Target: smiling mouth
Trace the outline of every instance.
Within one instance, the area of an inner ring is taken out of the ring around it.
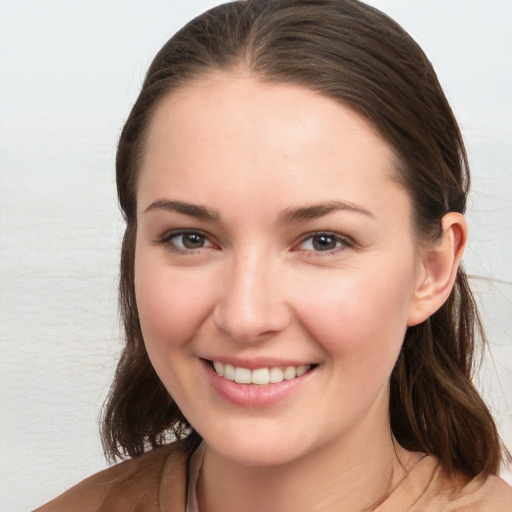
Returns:
[[[261,385],[276,384],[285,381],[293,380],[302,376],[316,367],[316,364],[306,364],[297,366],[277,367],[265,367],[251,370],[247,368],[234,366],[230,364],[224,364],[217,361],[209,361],[218,376],[222,377],[227,380],[233,381],[240,384],[252,384]]]

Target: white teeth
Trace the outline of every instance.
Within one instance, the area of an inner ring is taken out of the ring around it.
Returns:
[[[216,371],[219,376],[223,376],[224,374],[224,366],[223,364],[216,361],[215,362],[214,360],[213,365]]]
[[[232,365],[226,364],[223,369],[223,375],[226,379],[231,380],[235,380],[235,369]]]
[[[295,378],[296,376],[296,371],[295,367],[291,366],[289,366],[284,370],[283,375],[285,380],[291,380]]]
[[[250,370],[246,368],[236,367],[235,370],[235,382],[243,384],[250,384],[251,382],[251,372]]]
[[[294,366],[287,366],[284,370],[279,367],[261,368],[253,370],[241,367],[235,367],[229,364],[223,364],[214,360],[213,365],[215,370],[218,375],[232,381],[243,384],[267,385],[270,383],[279,383],[285,380],[290,380],[303,375],[311,368],[310,364],[301,365],[296,367]]]
[[[306,373],[308,369],[308,365],[302,365],[296,368],[296,376],[299,377]]]
[[[270,380],[270,373],[268,368],[260,368],[262,369],[257,369],[252,371],[251,377],[251,381],[253,384],[264,385],[269,384]]]
[[[278,383],[283,381],[284,377],[283,375],[283,371],[278,367],[271,367],[270,372],[269,379],[271,383]]]

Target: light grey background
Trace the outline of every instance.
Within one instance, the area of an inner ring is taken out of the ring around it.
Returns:
[[[114,367],[120,345],[116,303],[118,253],[123,224],[115,204],[114,157],[116,139],[153,55],[181,24],[218,1],[124,0],[0,0],[0,483],[0,509],[11,512],[27,510],[45,502],[89,474],[105,467],[97,430],[97,419]],[[370,2],[397,19],[420,43],[433,62],[466,136],[474,178],[469,217],[471,231],[466,263],[469,270],[484,279],[476,280],[494,356],[494,365],[486,363],[479,383],[498,419],[503,437],[512,446],[512,225],[512,58],[512,0],[376,0]],[[502,473],[511,482],[510,473]]]

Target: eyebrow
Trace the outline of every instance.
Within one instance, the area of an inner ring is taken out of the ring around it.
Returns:
[[[371,217],[375,216],[369,211],[348,201],[334,200],[308,206],[296,208],[287,208],[281,213],[280,218],[281,223],[291,223],[316,219],[337,211],[346,211],[360,214]]]
[[[347,211],[373,217],[375,216],[369,211],[348,201],[333,200],[303,207],[291,208],[287,208],[280,213],[279,218],[280,223],[286,224],[316,219],[337,211]],[[155,210],[162,210],[174,212],[191,216],[202,220],[213,221],[220,221],[220,217],[219,213],[204,206],[175,200],[163,199],[159,199],[150,204],[143,213],[145,213]]]
[[[202,220],[217,221],[220,219],[220,215],[215,211],[203,206],[174,200],[162,199],[158,199],[149,205],[144,212],[145,213],[155,210],[162,210],[174,212],[191,216]]]

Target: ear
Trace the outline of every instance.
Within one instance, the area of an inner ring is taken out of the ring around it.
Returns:
[[[433,245],[420,248],[418,274],[412,299],[409,307],[408,326],[415,326],[428,318],[440,308],[448,298],[453,288],[467,239],[467,227],[466,222],[462,214],[455,212],[449,212],[442,219],[442,228],[443,232],[441,240]]]

